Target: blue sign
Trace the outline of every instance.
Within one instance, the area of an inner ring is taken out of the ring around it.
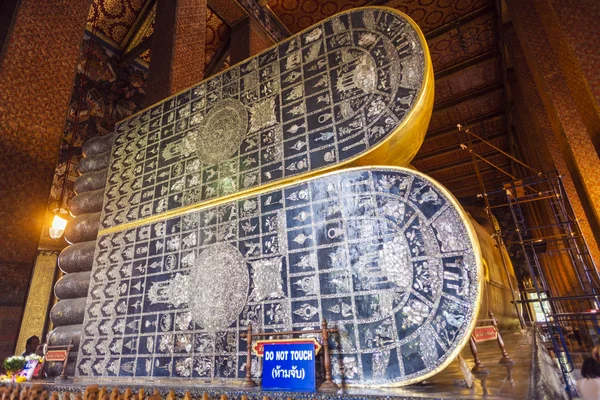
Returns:
[[[303,343],[301,344],[265,344],[264,348],[262,382],[262,388],[266,390],[316,391],[315,370],[315,357],[314,344],[310,343]]]

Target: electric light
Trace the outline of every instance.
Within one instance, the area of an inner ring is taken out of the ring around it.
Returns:
[[[60,238],[63,234],[66,227],[67,221],[67,220],[63,218],[58,215],[55,215],[53,220],[52,225],[49,229],[49,234],[51,238],[56,239]]]

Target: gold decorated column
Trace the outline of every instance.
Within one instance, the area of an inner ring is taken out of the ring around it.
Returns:
[[[19,334],[16,347],[16,353],[19,354],[25,349],[26,342],[28,338],[34,335],[39,337],[41,344],[45,342],[43,335],[48,311],[51,299],[54,279],[57,269],[58,251],[40,251],[37,257],[30,285]]]

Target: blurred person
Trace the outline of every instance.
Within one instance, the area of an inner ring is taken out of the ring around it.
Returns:
[[[596,362],[600,363],[600,345],[597,345],[593,348],[592,352],[592,356],[596,361]]]
[[[40,343],[39,337],[38,337],[34,335],[34,336],[29,337],[26,342],[26,346],[25,350],[22,354],[23,358],[24,357],[31,354],[35,354],[36,351]]]
[[[581,369],[582,379],[577,380],[576,385],[580,397],[584,400],[600,400],[600,364],[593,358],[587,358],[584,362]]]

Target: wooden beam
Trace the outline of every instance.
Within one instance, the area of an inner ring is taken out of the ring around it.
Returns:
[[[265,10],[267,12],[276,20],[278,24],[281,28],[287,35],[287,37],[293,36],[292,35],[292,34],[288,27],[281,21],[277,14],[272,10],[268,4],[269,1],[272,1],[270,0],[262,0],[266,3],[263,7]]]
[[[466,24],[482,16],[489,14],[494,11],[493,3],[488,3],[488,4],[478,9],[472,11],[443,25],[428,32],[424,35],[426,40],[430,40],[443,34],[462,25]]]
[[[492,50],[474,57],[454,65],[446,68],[439,71],[434,74],[436,80],[446,76],[450,75],[458,71],[497,57],[498,55],[497,50]]]
[[[471,188],[476,188],[479,193],[481,191],[480,187],[479,182],[475,174],[468,180],[468,184],[464,178],[461,182],[456,182],[456,181],[451,184],[443,180],[441,182],[450,190],[455,192],[459,192],[463,190],[467,190]],[[494,181],[500,180],[509,181],[510,179],[500,172],[496,170],[493,170],[499,173],[496,175],[492,175],[488,172],[486,173],[487,177],[483,179],[486,192],[493,191],[499,189],[499,187],[491,185],[490,184]],[[510,163],[504,163],[499,165],[499,167],[506,166]],[[502,176],[506,177],[506,179],[501,179],[497,177]]]
[[[504,116],[505,114],[504,110],[497,111],[481,115],[477,117],[464,121],[459,121],[462,125],[468,127],[476,124],[481,123],[500,116]],[[451,133],[455,133],[459,131],[454,123],[453,125],[427,132],[425,140],[429,140],[441,137]]]
[[[123,67],[127,65],[132,62],[147,50],[150,49],[153,37],[152,35],[142,40],[139,44],[132,49],[121,57],[119,61],[119,66]]]
[[[126,50],[136,35],[136,34],[143,25],[146,19],[149,15],[157,0],[149,0],[143,7],[141,11],[138,15],[134,23],[123,40],[120,44],[122,50]]]
[[[452,107],[456,105],[464,102],[469,101],[475,98],[484,96],[497,91],[503,90],[503,86],[499,83],[495,83],[495,84],[476,90],[459,97],[454,98],[445,102],[436,104],[433,109],[434,112],[447,108]]]
[[[170,96],[203,80],[205,70],[206,46],[207,0],[157,0],[157,6],[151,50],[153,56],[150,64],[146,89],[145,106],[149,106]],[[181,32],[186,32],[182,36]]]
[[[232,66],[250,57],[251,53],[251,21],[249,16],[231,27],[230,36],[232,45],[230,49],[230,62]]]
[[[481,189],[478,181],[476,184],[470,185],[465,186],[464,184],[459,187],[453,188],[448,188],[455,197],[459,198],[466,197],[470,195],[476,195],[481,193]],[[484,182],[485,189],[487,193],[497,190],[501,188],[500,184],[496,184],[495,182],[491,182],[487,181],[489,182]],[[503,182],[507,182],[510,180],[508,179]]]
[[[444,185],[448,185],[452,183],[461,182],[468,178],[476,177],[476,171],[472,170],[467,173],[464,173],[459,175],[455,175],[449,179],[442,179]],[[493,172],[496,172],[500,173],[498,170],[490,166],[486,166],[485,168],[480,168],[480,172],[483,176]],[[507,162],[504,162],[497,165],[499,167],[503,169],[511,164]]]
[[[481,191],[479,182],[478,181],[476,177],[466,182],[462,182],[462,184],[458,186],[445,185],[447,189],[454,193],[454,192],[458,192],[467,191],[475,189],[479,192]],[[485,185],[485,180],[484,182],[484,187]]]
[[[246,13],[250,16],[273,41],[275,44],[291,36],[291,32],[289,30],[276,16],[269,7],[265,7],[257,6],[263,11],[258,17],[254,11],[257,4],[254,3],[255,0],[237,0],[238,4],[245,9]]]
[[[221,46],[215,54],[207,66],[204,75],[204,80],[216,73],[218,68],[223,60],[227,55],[230,49],[231,36],[227,38],[227,39]]]
[[[418,162],[432,159],[440,156],[459,151],[463,151],[460,147],[459,143],[443,147],[439,149],[425,153],[419,154],[412,160]],[[490,141],[500,137],[506,136],[507,132],[504,130],[502,130],[483,137],[486,140]],[[473,139],[471,144],[477,144],[482,141],[478,139]]]
[[[435,174],[452,169],[464,166],[473,163],[473,161],[470,157],[467,159],[462,159],[430,168],[428,169],[423,169],[422,171],[428,174]],[[479,155],[483,158],[486,158],[496,156],[507,157],[502,154],[496,151],[491,151]],[[469,155],[468,154],[465,150],[465,155]]]
[[[454,196],[458,198],[477,195],[481,193],[481,189],[479,184],[477,181],[476,183],[471,185],[458,187],[459,188],[451,188],[447,187],[447,188]],[[486,190],[487,192],[487,188],[486,186]]]
[[[379,6],[384,5],[390,0],[372,0],[370,1],[364,6]]]
[[[0,0],[0,60],[2,57],[3,51],[6,43],[8,42],[10,33],[10,29],[12,25],[13,19],[16,15],[20,1],[18,0]]]

